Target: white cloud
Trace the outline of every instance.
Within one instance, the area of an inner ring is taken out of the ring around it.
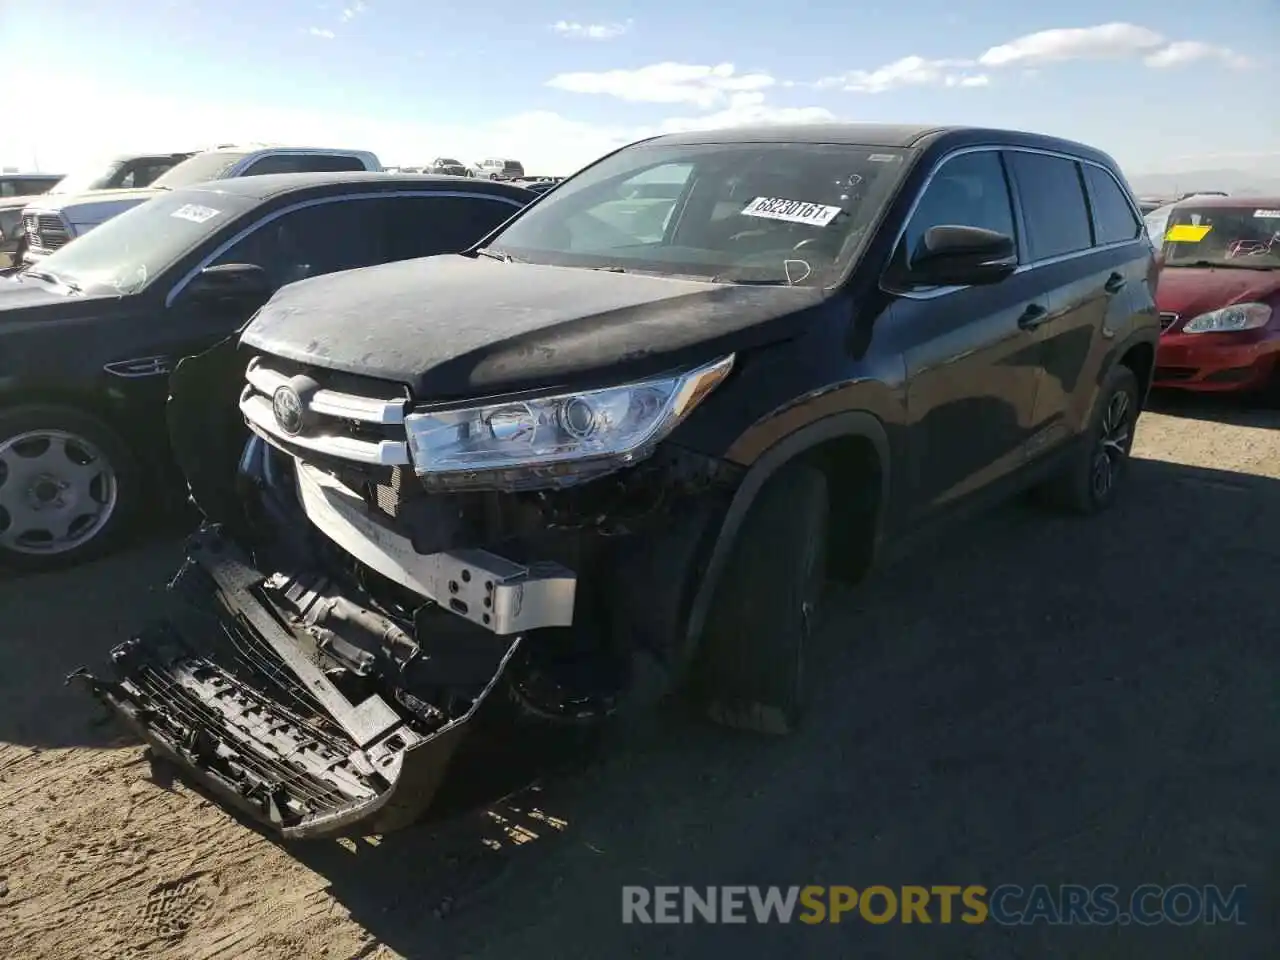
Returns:
[[[713,66],[663,62],[632,70],[621,69],[595,73],[589,72],[565,73],[552,77],[546,84],[551,87],[575,93],[605,95],[632,102],[691,104],[709,110],[723,103],[734,93],[759,91],[772,86],[777,82],[772,76],[760,73],[739,74],[729,62]]]
[[[837,120],[837,116],[825,107],[778,107],[765,103],[763,94],[759,92],[741,92],[732,95],[724,108],[715,112],[693,117],[677,117],[664,120],[653,131],[642,134],[671,133],[751,125],[794,124],[829,122]]]
[[[1167,41],[1162,35],[1150,29],[1126,23],[1110,23],[1086,28],[1064,28],[1047,30],[1023,36],[1008,43],[990,48],[979,57],[979,64],[991,67],[1039,64],[1085,59],[1111,59],[1131,57],[1164,45]]]
[[[1247,69],[1254,65],[1250,59],[1228,48],[1196,41],[1181,41],[1171,43],[1167,46],[1145,57],[1144,62],[1148,67],[1163,68],[1175,67],[1207,59],[1217,60],[1234,69]]]
[[[623,22],[588,24],[572,21],[561,20],[552,25],[551,29],[562,36],[574,39],[599,40],[612,40],[629,32],[633,25],[633,20],[629,19]]]
[[[341,21],[348,22],[363,13],[367,11],[368,7],[362,0],[355,0],[343,9],[341,13]]]
[[[1141,57],[1144,64],[1153,68],[1170,68],[1208,59],[1217,60],[1234,69],[1247,69],[1253,65],[1250,59],[1228,48],[1198,41],[1171,41],[1159,32],[1137,25],[1117,22],[1082,28],[1063,28],[1037,32],[989,49],[979,57],[979,63],[989,67],[1028,66],[1079,60],[1129,59]]]
[[[321,28],[313,26],[308,29],[309,35],[319,38],[329,40],[334,39],[335,33],[331,30]]]
[[[915,55],[902,58],[875,70],[852,70],[840,75],[821,79],[812,85],[819,88],[838,89],[851,92],[878,93],[906,87],[975,87],[988,85],[990,79],[982,74],[970,74],[967,69],[974,65],[973,61],[957,59],[941,59],[931,60]]]

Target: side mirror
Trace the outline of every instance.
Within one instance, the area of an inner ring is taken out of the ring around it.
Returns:
[[[912,255],[905,279],[909,284],[919,286],[958,286],[994,284],[1004,280],[1016,270],[1018,265],[1015,241],[1010,235],[982,228],[958,225],[941,225],[928,228]]]
[[[204,268],[191,282],[185,292],[193,302],[210,303],[233,303],[256,307],[270,298],[274,290],[265,270],[259,264],[229,263]]]

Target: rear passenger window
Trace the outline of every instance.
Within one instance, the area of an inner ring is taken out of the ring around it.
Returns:
[[[365,165],[358,157],[347,155],[331,155],[318,154],[314,155],[306,155],[302,157],[298,168],[300,172],[328,172],[361,171],[366,169]]]
[[[449,197],[420,197],[388,201],[387,245],[388,259],[397,260],[459,252],[473,245],[516,213],[519,208],[513,204],[493,198],[473,195]]]
[[[926,188],[904,234],[905,253],[908,258],[916,251],[925,232],[933,226],[948,225],[981,227],[1011,236],[1015,235],[1013,216],[1007,182],[999,153],[989,150],[959,155],[946,161],[936,172]]]
[[[1092,245],[1090,219],[1076,161],[1040,154],[1012,151],[1006,156],[1014,175],[1024,215],[1029,256],[1032,262],[1085,250]]]
[[[1100,245],[1137,239],[1142,229],[1142,223],[1134,213],[1125,194],[1117,182],[1107,171],[1090,163],[1082,166],[1084,172],[1092,211],[1096,243]]]

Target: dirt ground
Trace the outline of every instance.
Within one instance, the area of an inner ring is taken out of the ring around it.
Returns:
[[[1273,956],[1280,905],[1280,660],[1280,413],[1180,402],[1143,417],[1127,497],[1113,514],[1091,522],[1047,517],[1019,504],[985,517],[843,595],[814,655],[818,696],[808,728],[792,741],[763,742],[660,716],[627,720],[604,757],[521,796],[443,827],[419,828],[365,843],[278,845],[152,769],[143,754],[62,678],[77,665],[94,663],[145,618],[178,554],[171,537],[85,569],[0,584],[0,956],[20,960],[509,958],[708,956],[725,949],[741,957],[1078,957],[1247,958]],[[619,922],[622,884],[1035,884],[1247,884],[1251,925],[1137,928],[906,926],[643,927]]]

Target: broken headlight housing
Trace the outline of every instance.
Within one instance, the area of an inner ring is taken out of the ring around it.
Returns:
[[[732,369],[734,357],[730,355],[692,370],[607,388],[546,396],[493,400],[482,405],[419,411],[406,416],[404,422],[414,470],[428,487],[512,489],[567,486],[644,459]]]

